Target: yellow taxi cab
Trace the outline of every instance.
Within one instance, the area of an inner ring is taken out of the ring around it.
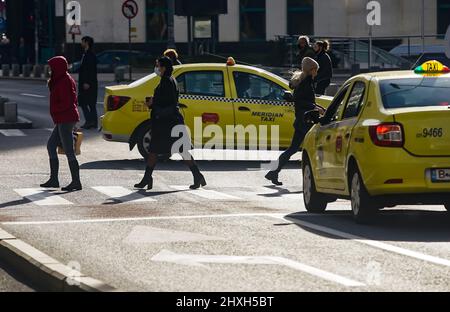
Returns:
[[[292,91],[289,87],[289,82],[273,73],[251,66],[237,65],[232,57],[226,63],[220,64],[192,64],[175,66],[173,74],[177,81],[180,91],[179,106],[191,135],[194,146],[203,147],[213,140],[215,148],[219,148],[220,144],[225,148],[230,146],[229,142],[236,142],[232,147],[240,147],[236,139],[236,132],[227,130],[229,126],[255,127],[267,126],[267,133],[258,133],[267,136],[265,144],[270,146],[272,137],[280,141],[275,144],[284,149],[290,145],[294,130],[293,125],[295,116],[293,103],[285,101],[285,93]],[[148,155],[148,148],[151,136],[151,123],[149,111],[145,104],[147,98],[153,96],[154,90],[159,83],[160,79],[156,74],[151,74],[129,85],[107,87],[105,92],[104,107],[105,113],[102,117],[102,129],[104,140],[129,143],[131,151],[137,144],[139,151],[144,158]],[[317,101],[320,106],[328,107],[332,97],[322,96]],[[242,147],[246,148],[252,145],[247,135]],[[276,133],[271,133],[272,126],[279,126]],[[209,125],[215,126],[207,131],[205,127]]]
[[[419,204],[442,205],[450,211],[450,69],[436,61],[430,61],[420,66],[414,71],[399,71],[363,74],[352,78],[344,84],[331,103],[325,115],[321,118],[312,115],[307,117],[316,123],[305,139],[303,149],[303,179],[304,201],[307,211],[320,214],[326,210],[327,204],[340,198],[350,199],[354,217],[357,222],[370,222],[375,212],[386,207],[392,207],[402,204],[414,205]]]

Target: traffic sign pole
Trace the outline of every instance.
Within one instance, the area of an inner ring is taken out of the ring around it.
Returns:
[[[129,78],[131,82],[132,80],[132,69],[131,64],[132,66],[131,58],[132,54],[131,56],[131,19],[128,19],[129,25],[129,63]]]
[[[123,3],[122,8],[122,13],[124,17],[128,19],[129,37],[128,39],[129,43],[129,63],[128,61],[129,68],[129,76],[130,82],[132,79],[132,60],[131,62],[132,55],[131,51],[132,45],[131,46],[132,38],[132,33],[131,20],[137,16],[139,8],[135,0],[127,0]]]

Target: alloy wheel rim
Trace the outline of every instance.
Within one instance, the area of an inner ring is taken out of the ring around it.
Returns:
[[[352,209],[355,215],[357,215],[359,214],[361,198],[360,200],[360,191],[361,187],[359,177],[356,173],[353,178],[352,185],[352,194],[351,199],[352,205]]]
[[[309,203],[311,199],[311,194],[312,192],[311,187],[312,189],[311,171],[309,166],[307,166],[305,167],[304,180],[304,197],[307,203]]]
[[[149,152],[150,148],[151,136],[151,132],[149,131],[144,135],[143,140],[143,146],[146,151]]]

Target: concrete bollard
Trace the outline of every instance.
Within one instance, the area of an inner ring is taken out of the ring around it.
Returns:
[[[10,68],[8,64],[3,64],[1,68],[2,70],[2,76],[5,77],[9,77]]]
[[[1,97],[0,98],[0,116],[4,116],[4,104],[10,101],[9,100],[9,99]]]
[[[33,69],[33,74],[34,78],[41,78],[42,76],[42,69],[41,65],[35,65]]]
[[[49,65],[45,65],[44,68],[44,74],[45,78],[48,78],[46,79],[50,78],[50,67]]]
[[[32,66],[33,65],[27,64],[26,64],[22,66],[22,71],[24,79],[25,78],[27,78],[31,76]]]
[[[6,123],[16,123],[18,120],[18,114],[17,103],[13,102],[9,102],[4,104],[5,120]]]
[[[19,77],[20,75],[20,65],[18,64],[12,64],[12,70],[11,68],[12,76],[13,77]]]
[[[125,72],[126,68],[122,66],[120,67],[116,67],[115,72],[115,81],[119,83],[125,80]]]

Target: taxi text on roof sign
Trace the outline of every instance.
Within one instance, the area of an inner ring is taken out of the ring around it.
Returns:
[[[426,62],[420,66],[419,66],[415,69],[415,73],[420,74],[433,74],[446,73],[450,73],[450,69],[449,68],[438,61],[434,60],[433,60]]]

